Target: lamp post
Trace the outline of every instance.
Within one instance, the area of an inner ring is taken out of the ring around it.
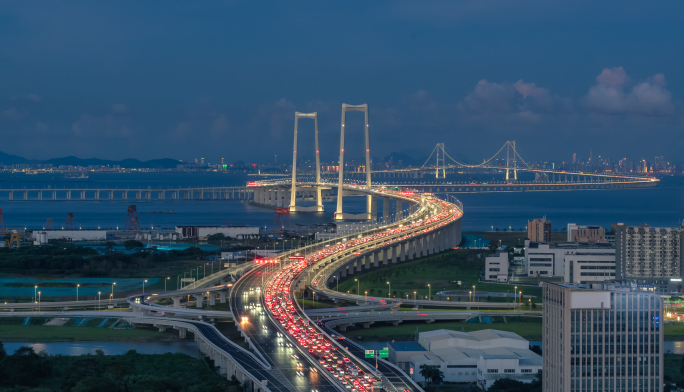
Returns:
[[[165,291],[167,291],[167,282],[170,278],[171,277],[167,277],[165,281]]]
[[[98,292],[98,311],[99,311],[101,307],[100,304],[101,292]]]
[[[515,308],[517,308],[517,295],[516,297],[517,290],[517,286],[514,286],[514,311],[516,310]]]
[[[76,300],[78,303],[78,292],[80,284],[77,284],[77,293]]]
[[[469,302],[472,302],[472,291],[469,291]]]
[[[364,304],[367,305],[367,293],[369,292],[365,291],[365,299]]]
[[[428,300],[431,300],[431,286],[430,284],[426,285],[428,286],[429,290]]]
[[[357,295],[361,295],[360,294],[359,284],[360,284],[358,279],[355,278],[354,280],[357,282]]]
[[[34,294],[33,301],[35,301],[37,297],[37,286],[38,285],[34,286]]]
[[[336,291],[339,291],[339,278],[336,274],[335,278],[336,280]]]
[[[148,280],[144,280],[143,283],[142,288],[143,294],[144,296],[144,290],[145,284],[147,281]]]
[[[110,298],[113,298],[114,290],[114,285],[116,285],[116,282],[113,282],[112,285],[112,293]],[[111,300],[110,301],[111,303]]]
[[[519,299],[520,301],[522,307],[522,291],[519,292],[520,297]]]
[[[414,307],[417,308],[416,293],[416,291],[414,291]]]
[[[391,298],[391,282],[388,281],[385,283],[389,285],[388,298]]]
[[[529,299],[530,309],[530,313],[532,308],[531,298]]]
[[[40,301],[41,296],[41,292],[39,290],[38,293],[38,299],[39,311],[40,313],[41,299]]]

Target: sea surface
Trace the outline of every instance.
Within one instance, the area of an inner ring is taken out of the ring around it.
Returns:
[[[100,349],[104,351],[105,355],[121,355],[131,350],[135,350],[140,354],[151,354],[182,353],[197,358],[201,358],[196,342],[135,342],[117,341],[115,342],[55,342],[43,343],[21,342],[5,342],[4,345],[6,351],[9,355],[13,354],[19,347],[26,346],[32,347],[36,353],[44,351],[48,354],[53,355],[64,355],[73,356],[89,354],[96,354],[96,350]]]
[[[274,223],[274,212],[272,208],[259,206],[244,201],[230,200],[175,201],[169,200],[143,202],[131,200],[103,201],[27,201],[19,200],[9,201],[6,189],[61,188],[79,186],[91,188],[104,187],[136,187],[156,189],[184,186],[237,186],[256,179],[243,173],[89,173],[89,178],[81,180],[58,178],[50,174],[35,175],[0,173],[0,203],[5,227],[40,229],[44,227],[48,218],[52,219],[55,229],[65,224],[67,212],[73,212],[76,226],[84,228],[109,228],[124,227],[128,205],[136,203],[141,227],[156,227],[171,228],[176,225],[223,225],[229,222],[233,225],[248,225],[271,229]],[[558,191],[460,194],[456,196],[464,203],[463,230],[525,230],[527,221],[537,217],[545,216],[552,221],[552,227],[559,231],[569,223],[597,224],[609,229],[611,224],[621,222],[631,225],[647,224],[657,227],[677,226],[684,217],[684,177],[664,177],[657,188],[641,189]],[[335,202],[325,203],[325,213],[294,213],[289,216],[292,225],[311,225],[331,222],[335,208]],[[365,206],[363,197],[346,197],[344,211],[352,213],[362,212]],[[472,181],[473,176],[453,175],[439,182],[462,183]],[[503,180],[500,175],[482,174],[476,181],[494,182]],[[374,183],[410,183],[416,180],[394,179],[380,179]],[[141,214],[141,212],[175,211],[175,214]],[[438,183],[427,177],[422,181]],[[519,176],[525,180],[526,173]]]

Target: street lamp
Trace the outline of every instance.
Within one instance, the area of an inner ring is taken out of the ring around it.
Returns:
[[[517,293],[517,286],[514,286],[514,312],[516,307],[515,305],[517,305],[517,297],[515,293]]]
[[[429,289],[429,293],[428,300],[431,300],[431,285],[429,284],[427,285]]]
[[[171,277],[167,277],[165,281],[165,291],[167,291],[167,280],[171,279],[169,278]]]
[[[144,291],[145,283],[148,281],[146,280],[143,281],[142,290],[144,296]]]
[[[100,304],[101,292],[98,292],[98,310],[102,309],[101,308]]]
[[[113,298],[114,290],[114,285],[116,285],[116,282],[115,282],[113,283],[112,284],[112,291],[111,298]]]
[[[361,294],[360,293],[359,284],[360,284],[358,279],[355,278],[354,280],[357,282],[357,295]]]
[[[34,286],[34,294],[33,301],[35,301],[37,297],[37,286],[38,285]]]
[[[469,302],[472,302],[472,291],[469,291]]]
[[[41,296],[41,292],[39,290],[38,295],[38,299],[39,311],[40,313],[41,299],[40,301]]]
[[[391,282],[388,281],[385,283],[389,285],[388,298],[391,298]]]
[[[80,284],[77,284],[77,293],[76,300],[78,303],[78,292]]]
[[[416,293],[416,291],[414,291],[414,307],[417,308]]]
[[[336,274],[335,278],[336,280],[336,291],[339,291],[339,278]]]
[[[365,291],[365,297],[364,304],[367,305],[367,293],[369,292]]]

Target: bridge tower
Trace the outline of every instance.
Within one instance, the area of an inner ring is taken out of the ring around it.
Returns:
[[[365,167],[366,177],[366,185],[370,190],[371,184],[371,168],[369,134],[369,119],[368,104],[354,105],[342,104],[341,131],[339,166],[339,179],[338,184],[337,207],[334,217],[335,220],[344,220],[343,204],[344,170],[345,132],[346,111],[361,111],[365,113],[365,153],[366,163]],[[367,200],[366,219],[371,219],[372,204],[374,201],[372,196],[368,195]]]
[[[511,168],[511,158],[510,153],[511,147],[513,150],[513,155],[512,159],[513,163],[513,168],[514,180],[517,180],[517,161],[516,156],[517,154],[515,148],[515,141],[506,141],[507,146],[506,175],[506,180],[509,180],[509,171]]]
[[[446,178],[445,168],[446,168],[445,160],[445,156],[444,143],[438,143],[436,149],[437,149],[436,154],[437,161],[436,164],[436,178],[442,178]],[[441,177],[440,176],[440,160],[442,164],[441,169],[442,174]],[[440,156],[440,150],[441,152],[441,159]]]
[[[315,122],[315,143],[316,175],[316,183],[320,185],[320,169],[319,146],[319,137],[317,112],[309,113],[305,113],[295,112],[294,140],[293,151],[292,179],[291,190],[291,195],[289,209],[290,212],[311,210],[311,208],[296,207],[296,199],[297,189],[296,185],[297,171],[297,156],[298,134],[298,124],[300,118],[313,118]],[[317,196],[316,201],[316,205],[314,211],[320,212],[324,211],[320,186],[316,186],[316,192]]]

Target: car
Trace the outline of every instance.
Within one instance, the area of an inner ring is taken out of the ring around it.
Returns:
[[[294,354],[292,354],[291,357],[296,360],[300,359],[299,358],[298,355]]]

